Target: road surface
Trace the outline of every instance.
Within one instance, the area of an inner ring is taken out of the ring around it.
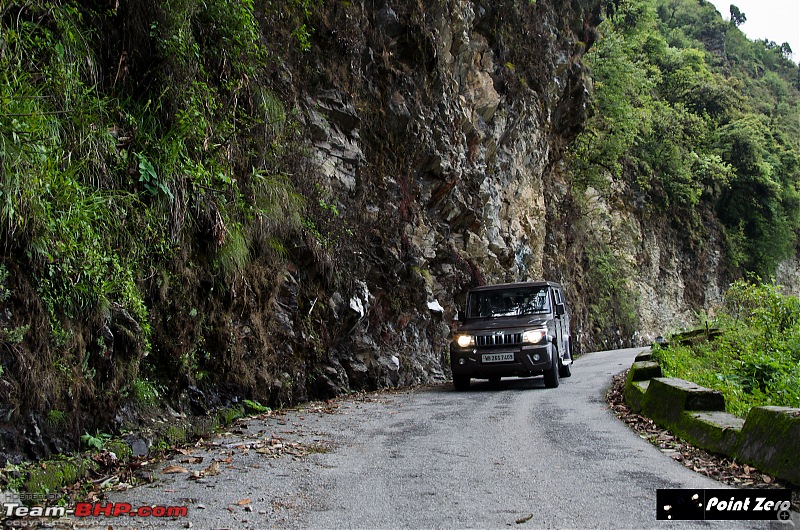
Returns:
[[[685,468],[644,440],[611,413],[604,398],[613,376],[628,368],[641,348],[588,354],[575,362],[572,378],[562,380],[560,388],[545,390],[542,379],[505,379],[498,385],[474,381],[471,392],[457,393],[447,384],[341,400],[333,411],[328,404],[246,421],[245,425],[167,463],[158,463],[156,483],[109,495],[111,501],[133,505],[188,506],[187,517],[157,520],[157,524],[183,528],[512,528],[521,530],[538,528],[793,528],[776,523],[752,522],[673,522],[656,520],[656,489],[661,488],[722,488],[720,484]],[[132,524],[121,519],[108,521],[118,528]]]

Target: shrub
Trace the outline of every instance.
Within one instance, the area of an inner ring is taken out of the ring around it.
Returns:
[[[725,331],[716,340],[687,346],[675,346],[668,348],[655,348],[655,358],[660,362],[665,376],[682,378],[722,392],[725,397],[727,411],[744,417],[752,406],[771,405],[800,407],[800,301],[795,297],[781,294],[778,285],[761,283],[741,280],[732,284],[726,293],[722,310],[713,323]]]

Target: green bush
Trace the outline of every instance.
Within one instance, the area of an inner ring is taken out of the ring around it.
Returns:
[[[586,263],[585,268],[591,290],[589,294],[589,318],[592,323],[594,335],[603,347],[608,348],[619,347],[627,344],[627,339],[632,337],[638,326],[638,318],[636,314],[637,296],[628,285],[626,278],[630,277],[630,265],[616,255],[608,245],[597,244],[586,248]]]
[[[265,11],[291,14],[291,27],[301,28],[319,4],[313,0],[292,0],[289,6],[227,0],[165,0],[110,9],[75,0],[22,2],[11,0],[0,9],[0,242],[4,250],[0,267],[0,307],[14,318],[0,329],[0,371],[18,384],[13,393],[0,393],[20,415],[61,410],[90,433],[107,417],[83,414],[101,402],[103,413],[113,417],[114,406],[124,397],[149,406],[180,388],[166,383],[228,377],[228,371],[217,370],[228,351],[215,351],[196,362],[182,363],[172,333],[180,328],[180,347],[188,351],[209,336],[213,345],[231,334],[220,325],[205,331],[206,306],[234,292],[267,294],[281,260],[301,242],[307,217],[327,235],[298,186],[311,186],[297,116],[274,90],[273,74],[283,60],[261,28]],[[198,318],[175,322],[170,315],[191,309]],[[308,25],[296,37],[311,37]]]
[[[722,392],[725,397],[727,411],[744,417],[752,406],[773,405],[800,408],[800,301],[797,297],[782,295],[777,285],[740,280],[731,285],[725,296],[725,304],[713,323],[725,331],[714,340],[691,345],[674,345],[668,348],[655,348],[654,357],[660,362],[664,376],[682,378]]]

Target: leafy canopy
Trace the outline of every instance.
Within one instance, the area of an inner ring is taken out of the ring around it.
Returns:
[[[800,220],[797,184],[800,172],[800,72],[797,65],[787,59],[786,48],[767,41],[748,41],[735,24],[726,23],[711,3],[691,0],[628,0],[599,26],[603,37],[585,58],[594,79],[595,112],[570,151],[575,184],[607,191],[613,184],[634,194],[644,193],[649,211],[664,215],[691,229],[699,224],[703,212],[712,212],[727,234],[729,264],[767,276],[795,249]],[[734,20],[745,20],[738,10]]]

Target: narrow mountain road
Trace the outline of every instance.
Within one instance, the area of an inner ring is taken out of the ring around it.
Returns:
[[[604,398],[612,376],[629,367],[640,348],[588,354],[576,361],[571,379],[563,379],[559,388],[545,390],[542,379],[505,379],[497,385],[473,381],[473,391],[456,394],[448,384],[391,393],[377,393],[329,404],[247,421],[237,429],[158,466],[156,483],[111,495],[110,501],[142,505],[188,506],[188,516],[164,521],[177,528],[401,528],[768,528],[764,522],[661,522],[656,520],[656,488],[721,488],[721,484],[690,471],[641,438],[611,413]]]

